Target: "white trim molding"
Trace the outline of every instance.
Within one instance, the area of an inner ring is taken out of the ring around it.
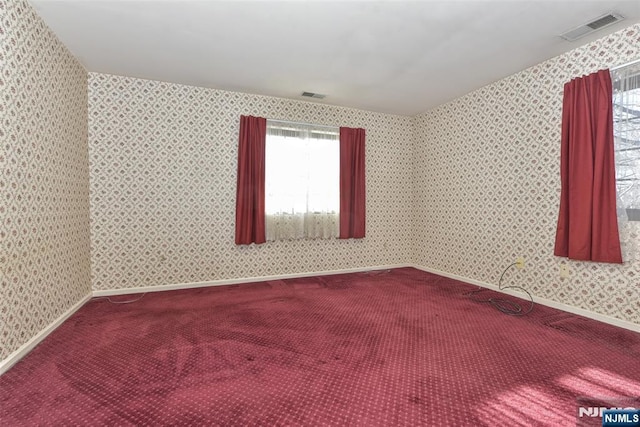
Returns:
[[[588,310],[532,295],[534,303],[561,310],[570,313],[575,314],[605,323],[640,333],[640,325],[627,321],[593,312]],[[508,289],[501,289],[496,285],[434,269],[417,265],[413,265],[414,268],[427,272],[457,280],[463,282],[475,285],[520,298],[527,299],[526,294]]]
[[[396,264],[370,267],[365,267],[326,271],[307,272],[281,275],[265,276],[176,284],[109,290],[96,290],[88,294],[27,342],[5,359],[0,362],[0,376],[7,371],[41,342],[52,332],[86,303],[91,297],[98,297],[173,290],[258,282],[305,277],[385,270],[399,268],[412,267],[416,269],[496,291],[521,298],[526,298],[526,294],[508,289],[502,290],[492,284],[427,267],[409,264]],[[587,310],[532,295],[534,302],[539,304],[582,316],[636,332],[640,332],[640,325]]]
[[[97,290],[93,291],[93,297],[99,297],[121,295],[184,289],[214,286],[218,286],[269,281],[304,277],[308,277],[372,271],[410,267],[414,267],[409,264],[394,264],[369,267],[362,267],[346,269],[325,271],[307,272],[279,275],[251,277],[247,278],[227,279],[201,282],[183,283],[179,284],[159,285],[142,287],[108,290]]]
[[[385,265],[370,267],[363,267],[329,271],[307,272],[282,275],[265,276],[211,281],[131,288],[110,290],[96,290],[88,294],[28,341],[10,355],[5,359],[0,361],[0,375],[3,374],[25,356],[59,326],[85,304],[89,300],[93,297],[98,297],[173,290],[248,283],[303,277],[307,277],[372,271],[408,267],[412,266],[409,264],[395,264],[393,265]]]
[[[6,358],[0,361],[0,375],[4,374],[8,370],[25,356],[34,348],[39,344],[58,327],[79,309],[93,296],[91,292],[72,306],[51,323]]]

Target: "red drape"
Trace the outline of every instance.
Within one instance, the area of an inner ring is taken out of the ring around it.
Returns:
[[[561,155],[561,196],[554,254],[572,259],[616,263],[622,263],[616,212],[615,166],[613,138],[612,85],[609,70],[602,70],[590,75],[575,79],[565,84],[563,101]]]
[[[254,243],[258,244],[266,242],[265,233],[265,157],[266,135],[266,119],[252,116],[241,116],[239,137],[237,183],[235,241],[237,245]]]
[[[340,127],[340,239],[365,237],[365,130]]]

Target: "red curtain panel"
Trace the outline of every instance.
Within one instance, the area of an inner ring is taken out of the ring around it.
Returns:
[[[239,137],[238,154],[236,213],[235,241],[237,245],[254,243],[258,244],[266,242],[265,233],[265,157],[266,135],[266,119],[252,116],[241,116]]]
[[[596,73],[565,83],[562,118],[561,161],[561,196],[554,254],[572,259],[614,263],[622,263],[616,211],[616,194],[613,126],[612,85],[609,70],[601,70]]]
[[[366,206],[365,189],[365,129],[340,127],[340,239],[365,237],[365,210]]]

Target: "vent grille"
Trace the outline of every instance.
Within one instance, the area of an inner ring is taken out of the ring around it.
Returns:
[[[326,96],[327,95],[315,93],[303,91],[302,94],[303,97],[308,97],[318,99],[324,99]]]
[[[570,41],[574,41],[596,31],[623,20],[624,18],[622,15],[612,12],[599,17],[588,23],[582,25],[560,35],[564,39]]]
[[[606,26],[614,23],[618,21],[619,19],[615,16],[611,14],[608,14],[594,21],[587,24],[587,26],[595,30],[602,28]]]

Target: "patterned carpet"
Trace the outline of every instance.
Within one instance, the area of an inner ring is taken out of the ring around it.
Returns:
[[[476,287],[410,268],[387,271],[306,278],[148,294],[132,304],[112,304],[104,299],[91,300],[0,379],[0,425],[114,425],[325,426],[434,426],[601,425],[598,418],[578,417],[578,399],[591,398],[608,405],[618,398],[640,399],[640,335],[539,305],[526,317],[508,317],[489,305],[472,302],[465,294]]]

